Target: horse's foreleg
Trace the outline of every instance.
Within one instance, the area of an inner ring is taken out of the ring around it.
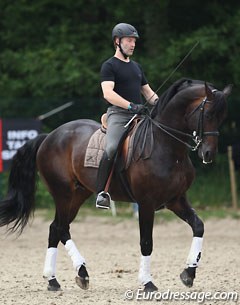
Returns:
[[[204,225],[201,219],[197,216],[196,212],[192,209],[191,209],[186,220],[191,227],[193,232],[193,238],[189,253],[186,264],[187,264],[187,268],[181,273],[180,277],[182,281],[186,286],[191,287],[196,274],[196,268],[198,267],[201,256],[202,251],[203,239],[204,229]]]
[[[150,269],[150,262],[153,245],[152,235],[154,218],[154,210],[150,211],[146,208],[139,205],[139,221],[140,233],[140,237],[141,255],[142,253],[140,264],[139,273],[138,277],[140,284],[144,285],[145,289],[143,290],[148,291],[156,291],[157,287],[153,284]]]
[[[196,268],[198,267],[201,256],[203,240],[204,229],[204,225],[202,221],[198,216],[193,208],[192,209],[185,197],[177,203],[169,207],[175,214],[185,221],[191,226],[193,233],[193,238],[189,253],[186,264],[187,265],[183,272],[181,273],[180,277],[182,281],[187,287],[192,287],[193,283],[196,273]]]

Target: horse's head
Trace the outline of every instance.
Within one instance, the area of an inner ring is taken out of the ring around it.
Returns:
[[[232,85],[226,86],[223,91],[212,89],[205,83],[205,88],[203,88],[203,92],[204,96],[193,101],[190,108],[190,112],[186,116],[188,127],[190,130],[194,130],[194,135],[196,144],[196,148],[198,148],[198,154],[205,164],[212,162],[217,152],[218,146],[218,136],[219,134],[218,129],[221,124],[225,118],[227,113],[227,103],[226,98],[231,92]]]

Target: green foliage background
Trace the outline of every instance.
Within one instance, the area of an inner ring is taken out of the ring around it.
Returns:
[[[116,23],[123,22],[131,23],[138,29],[140,36],[133,58],[141,63],[152,87],[156,90],[198,40],[199,44],[190,56],[161,90],[160,95],[174,81],[181,77],[188,77],[212,82],[219,89],[230,83],[234,85],[232,94],[229,100],[229,115],[221,131],[219,147],[220,153],[225,153],[227,146],[239,141],[240,123],[239,83],[240,79],[240,2],[233,0],[194,1],[190,0],[123,0],[119,2],[103,0],[11,0],[0,0],[0,118],[35,117],[69,101],[74,101],[74,106],[43,121],[45,131],[49,131],[70,120],[81,118],[90,118],[98,120],[106,106],[102,99],[99,80],[99,72],[102,61],[113,55],[114,50],[111,38],[111,30]],[[226,178],[227,165],[221,172],[217,166],[206,174],[210,178],[212,172]],[[196,164],[199,176],[206,182],[206,177],[197,162]],[[196,186],[196,192],[200,195],[207,192]],[[225,198],[218,201],[229,201],[229,195],[225,195]],[[226,181],[222,187],[229,193]],[[221,159],[226,166],[226,154]]]

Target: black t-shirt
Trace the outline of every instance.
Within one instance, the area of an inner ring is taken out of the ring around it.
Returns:
[[[141,67],[138,63],[134,61],[126,62],[122,61],[115,57],[112,57],[103,63],[101,69],[100,75],[101,79],[101,82],[106,81],[112,81],[115,83],[114,90],[116,93],[130,102],[137,103],[142,103],[141,87],[148,83],[143,71]]]

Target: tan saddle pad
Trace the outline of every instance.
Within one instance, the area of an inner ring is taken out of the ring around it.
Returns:
[[[105,133],[100,129],[99,129],[93,133],[93,134],[90,139],[86,150],[84,162],[84,167],[91,167],[98,168],[101,159],[105,148]]]
[[[105,149],[105,132],[103,132],[101,128],[94,132],[90,139],[86,150],[84,162],[84,167],[91,167],[98,168]],[[137,128],[138,124],[136,124],[133,131],[130,136],[129,134],[124,141],[122,148],[122,153],[125,160],[125,167],[126,169],[129,165],[131,161],[133,149],[133,145],[135,130]]]

